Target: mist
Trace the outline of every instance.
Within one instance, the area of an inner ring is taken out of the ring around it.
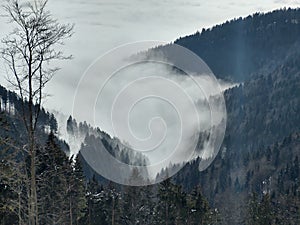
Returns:
[[[198,72],[186,72],[174,65],[165,58],[159,54],[144,57],[140,56],[131,57],[133,53],[137,53],[141,43],[137,43],[138,47],[134,44],[118,49],[99,59],[87,70],[77,88],[73,106],[73,117],[80,121],[86,120],[94,126],[121,140],[127,147],[144,154],[150,160],[149,170],[151,174],[155,174],[165,167],[171,164],[178,164],[189,161],[197,157],[213,159],[219,149],[213,143],[217,138],[211,135],[211,140],[204,144],[202,149],[196,149],[199,141],[199,135],[204,132],[215,132],[217,137],[220,133],[211,130],[226,122],[226,113],[224,113],[224,102],[220,101],[224,90],[237,84],[224,81],[217,81],[205,63],[200,59]],[[183,47],[177,47],[180,51]],[[185,52],[182,56],[188,56]]]

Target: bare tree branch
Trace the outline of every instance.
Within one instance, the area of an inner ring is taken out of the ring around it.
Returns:
[[[60,24],[57,20],[53,18],[50,12],[46,10],[47,0],[38,0],[23,2],[20,5],[20,0],[8,0],[4,7],[10,19],[9,22],[15,25],[13,32],[2,40],[5,47],[1,50],[2,56],[9,68],[11,74],[7,74],[7,79],[12,86],[17,90],[22,102],[22,119],[27,132],[28,140],[28,148],[22,150],[30,159],[30,173],[25,172],[28,177],[26,184],[28,192],[28,225],[38,225],[39,221],[38,216],[38,204],[36,182],[37,182],[36,171],[36,131],[40,113],[42,102],[44,96],[43,91],[45,86],[52,78],[59,69],[58,67],[51,67],[52,61],[70,59],[72,56],[65,56],[62,52],[58,50],[58,45],[62,45],[64,41],[72,36],[74,26],[70,24]]]

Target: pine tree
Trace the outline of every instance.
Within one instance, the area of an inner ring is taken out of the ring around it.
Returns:
[[[273,224],[274,216],[274,210],[268,193],[264,194],[260,202],[259,200],[256,193],[253,193],[250,199],[248,209],[249,214],[248,223],[250,225],[259,225],[263,224],[265,225],[269,225]]]
[[[151,185],[148,186],[140,187],[140,193],[141,191],[140,197],[141,197],[140,201],[141,203],[141,207],[138,213],[138,217],[140,222],[140,224],[149,225],[154,224],[155,220],[154,219],[155,215],[155,211],[154,210],[155,204],[154,200],[155,196],[153,188],[155,188]]]
[[[24,224],[29,213],[28,207],[28,198],[27,198],[29,190],[28,185],[28,166],[25,160],[26,156],[21,153],[23,153],[18,145],[17,140],[12,140],[10,131],[11,133],[12,125],[8,121],[8,116],[7,118],[4,112],[0,112],[0,155],[0,180],[1,192],[5,195],[1,198],[4,202],[0,207],[0,213],[3,213],[3,221],[7,220],[10,221],[9,215],[13,218],[17,218],[14,222],[18,221],[18,224]]]
[[[106,221],[107,216],[106,218],[105,206],[104,202],[105,192],[102,186],[99,185],[95,177],[94,175],[91,180],[90,179],[87,185],[87,196],[86,194],[87,200],[87,211],[85,216],[83,219],[84,222],[81,224],[94,225],[103,224],[107,224]]]
[[[79,225],[86,212],[87,204],[85,193],[86,189],[85,184],[85,178],[83,174],[83,171],[79,155],[77,155],[75,160],[74,167],[72,171],[72,174],[70,174],[69,181],[69,185],[70,189],[69,194],[70,212],[72,217],[71,223],[69,224],[74,224]]]
[[[122,213],[121,220],[122,218],[122,223],[127,224],[141,224],[140,218],[141,216],[140,212],[142,211],[144,206],[141,201],[142,197],[142,187],[138,186],[125,186],[123,191],[122,202]],[[129,182],[134,183],[138,183],[142,182],[143,179],[140,174],[137,168],[133,169]]]
[[[166,225],[170,225],[175,223],[175,217],[176,213],[175,211],[176,209],[174,195],[174,184],[172,183],[170,178],[168,178],[160,183],[158,189],[158,201],[156,209],[156,223],[159,224]]]
[[[72,216],[71,218],[69,203],[68,199],[70,192],[69,179],[72,173],[72,167],[68,158],[56,143],[54,134],[51,132],[49,135],[48,140],[45,147],[41,148],[37,151],[38,165],[37,169],[38,185],[38,195],[40,212],[40,216],[39,216],[41,224],[59,224],[70,223]]]
[[[174,201],[175,209],[175,216],[174,221],[175,219],[175,224],[184,224],[186,220],[188,212],[187,205],[187,194],[183,191],[181,186],[179,185],[174,185],[173,188]]]
[[[191,194],[189,194],[187,198],[188,200],[188,217],[187,215],[188,220],[188,224],[211,224],[212,220],[213,220],[210,208],[208,203],[203,196],[199,185],[192,190]]]
[[[258,197],[256,193],[252,193],[251,197],[248,204],[248,224],[251,225],[258,225],[259,215],[259,204]]]
[[[265,194],[264,194],[259,208],[260,214],[259,219],[260,217],[260,224],[270,225],[273,224],[274,214],[274,212],[270,197],[268,193],[267,193]]]
[[[104,200],[103,198],[104,207],[106,214],[106,223],[110,225],[115,225],[120,223],[120,202],[121,194],[118,192],[117,191],[112,182],[111,181],[106,189],[104,189]]]

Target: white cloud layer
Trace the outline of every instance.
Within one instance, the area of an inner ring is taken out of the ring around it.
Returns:
[[[65,49],[66,53],[74,55],[74,60],[60,63],[62,69],[52,81],[47,88],[47,92],[53,96],[46,101],[46,107],[62,111],[66,114],[71,114],[72,102],[75,88],[81,76],[94,59],[103,54],[107,51],[121,44],[143,40],[153,40],[172,41],[177,38],[197,31],[239,16],[246,16],[258,11],[269,11],[277,8],[288,7],[295,7],[300,6],[299,0],[266,0],[262,1],[256,0],[251,1],[239,0],[225,0],[221,1],[213,0],[209,1],[199,0],[149,0],[145,1],[137,0],[49,0],[48,9],[62,22],[75,23],[75,35],[61,48]],[[0,22],[1,38],[13,28],[6,24],[7,18],[3,17],[4,12],[1,10],[1,18]],[[5,71],[1,65],[1,70],[0,83],[4,84],[4,75]]]

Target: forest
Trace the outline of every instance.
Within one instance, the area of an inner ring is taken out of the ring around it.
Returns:
[[[224,141],[217,157],[207,170],[198,172],[199,158],[190,162],[174,176],[158,184],[138,187],[121,185],[111,182],[95,172],[86,162],[82,154],[70,156],[70,148],[68,143],[58,137],[58,123],[55,115],[45,109],[31,96],[25,97],[0,85],[0,225],[68,224],[73,225],[123,224],[127,225],[139,224],[143,225],[162,224],[166,225],[199,224],[296,225],[300,224],[300,126],[300,9],[288,8],[266,13],[257,13],[244,18],[235,19],[191,35],[177,39],[174,43],[156,48],[148,51],[162,51],[172,62],[173,58],[169,46],[175,43],[191,50],[203,59],[213,71],[217,78],[240,83],[224,92],[228,115],[227,128]],[[116,138],[111,137],[99,128],[93,127],[84,121],[78,123],[71,115],[66,122],[68,135],[74,138],[84,137],[80,151],[87,151],[94,146],[102,145],[113,155],[123,161],[136,165],[147,165],[147,159],[141,154],[134,154]],[[131,179],[143,179],[140,173],[145,171],[132,170]],[[30,113],[38,113],[38,121],[30,117]],[[167,175],[170,168],[164,168],[161,176]],[[68,27],[63,27],[63,31],[68,37]],[[23,122],[34,121],[31,125]],[[35,166],[34,175],[32,168],[33,162]],[[38,85],[36,94],[41,90]],[[33,175],[35,183],[31,183]],[[57,58],[63,57],[58,53]],[[37,69],[41,65],[36,63]]]

